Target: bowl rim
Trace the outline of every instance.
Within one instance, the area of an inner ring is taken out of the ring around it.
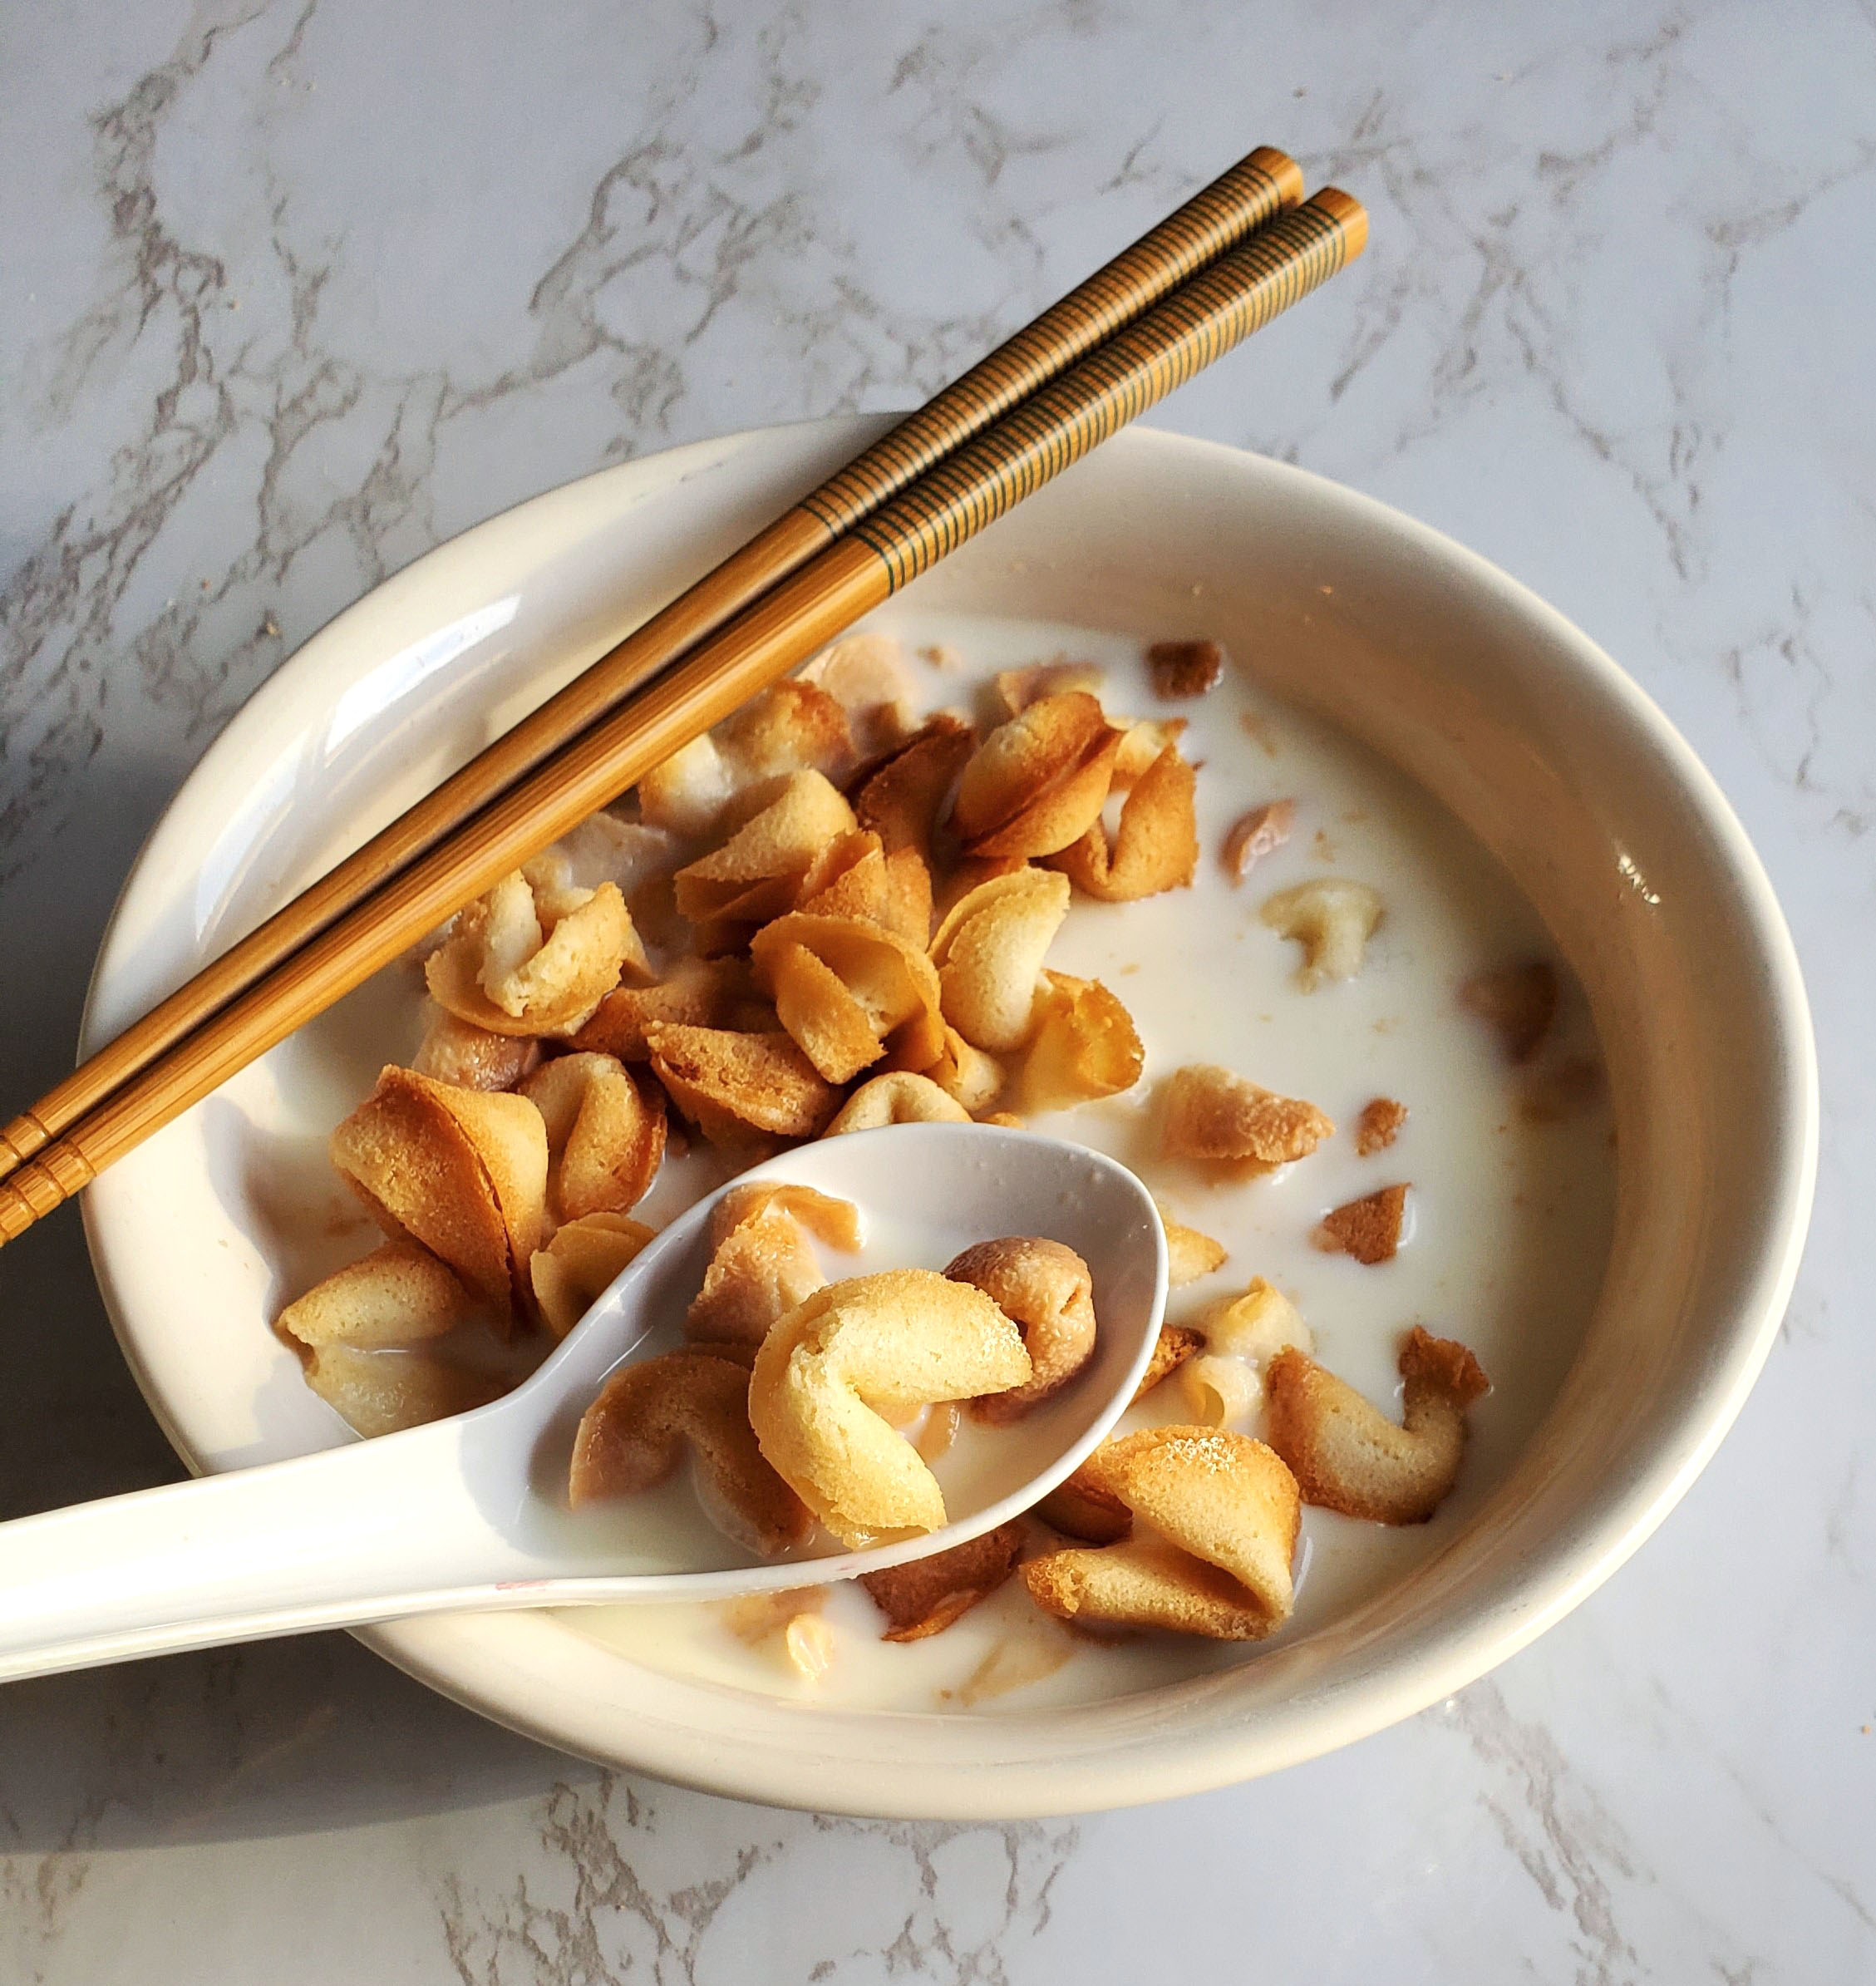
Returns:
[[[780,1704],[774,1745],[716,1745],[657,1704],[622,1704],[598,1685],[574,1715],[564,1695],[515,1693],[543,1652],[542,1629],[553,1627],[558,1668],[618,1667],[625,1659],[541,1614],[434,1617],[357,1630],[358,1638],[408,1673],[486,1717],[554,1747],[714,1793],[808,1809],[907,1818],[999,1820],[1116,1807],[1211,1789],[1309,1758],[1371,1733],[1452,1693],[1533,1641],[1627,1562],[1686,1493],[1736,1419],[1774,1343],[1798,1270],[1814,1188],[1819,1133],[1818,1077],[1811,1023],[1795,949],[1761,862],[1715,780],[1654,701],[1578,628],[1499,567],[1391,505],[1308,471],[1227,445],[1136,426],[1110,443],[1108,456],[1184,456],[1338,510],[1357,531],[1389,537],[1533,626],[1604,707],[1647,745],[1699,822],[1755,944],[1776,1038],[1775,1116],[1784,1131],[1765,1238],[1711,1372],[1622,1491],[1553,1564],[1539,1568],[1520,1606],[1454,1617],[1307,1718],[1247,1723],[1238,1742],[1200,1753],[1164,1742],[1067,1758],[1039,1756],[1015,1769],[923,1762],[863,1767],[782,1740],[802,1707]],[[889,416],[848,416],[737,431],[595,471],[524,500],[442,543],[335,616],[313,641],[362,628],[387,588],[417,585],[445,554],[455,558],[602,480],[651,491],[721,464],[759,474],[764,459],[842,435],[858,446],[890,422]],[[85,1038],[121,961],[113,954],[126,907],[161,857],[165,838],[235,766],[307,671],[308,642],[262,684],[190,772],[131,865],[100,947],[86,1002]],[[193,1472],[202,1466],[141,1358],[129,1298],[113,1272],[106,1227],[89,1195],[83,1202],[87,1245],[118,1345],[166,1437]]]

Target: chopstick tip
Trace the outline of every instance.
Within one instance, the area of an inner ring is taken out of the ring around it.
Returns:
[[[1337,187],[1327,186],[1320,189],[1307,204],[1329,216],[1339,225],[1344,237],[1346,261],[1352,261],[1360,255],[1367,244],[1369,228],[1367,211],[1360,201]]]
[[[1260,168],[1278,186],[1282,204],[1287,208],[1299,205],[1303,199],[1305,182],[1302,168],[1293,157],[1277,148],[1260,145],[1249,155],[1248,162]]]

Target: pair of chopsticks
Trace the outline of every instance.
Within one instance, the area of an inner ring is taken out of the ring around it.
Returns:
[[[1261,146],[795,505],[430,794],[0,1131],[0,1243],[16,1237],[130,1150],[665,759],[1359,254],[1367,238],[1366,211],[1346,193],[1326,188],[1302,205],[1301,170],[1285,154]]]

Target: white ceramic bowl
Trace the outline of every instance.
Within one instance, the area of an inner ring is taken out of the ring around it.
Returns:
[[[1588,992],[1610,1069],[1619,1141],[1617,1225],[1602,1300],[1561,1395],[1519,1465],[1449,1548],[1369,1604],[1242,1665],[1167,1689],[1090,1707],[978,1717],[815,1710],[648,1673],[546,1614],[431,1617],[365,1637],[409,1672],[485,1714],[566,1749],[700,1786],[773,1802],[879,1815],[992,1818],[1119,1806],[1207,1788],[1295,1762],[1370,1732],[1462,1686],[1555,1622],[1637,1548],[1688,1486],[1735,1417],[1771,1343],[1796,1269],[1815,1165],[1816,1081],[1806,1007],[1789,937],[1757,860],[1713,782],[1661,715],[1609,659],[1542,602],[1450,541],[1374,502],[1273,461],[1149,431],[1125,434],[918,584],[924,603],[1164,636],[1217,635],[1275,690],[1327,714],[1420,778],[1494,851],[1538,908]],[[674,591],[852,453],[882,423],[846,419],[736,436],[610,470],[524,505],[426,556],[320,633],[252,700],[188,780],[133,870],[99,960],[84,1037],[94,1047]],[[258,1165],[250,1125],[287,1106],[291,1043],[108,1173],[86,1199],[92,1254],[121,1341],[155,1412],[193,1469],[234,1467],[330,1444],[341,1432],[267,1330],[277,1269],[258,1245],[275,1204],[323,1173],[310,1136],[303,1172]],[[355,1098],[376,1070],[341,1072]]]

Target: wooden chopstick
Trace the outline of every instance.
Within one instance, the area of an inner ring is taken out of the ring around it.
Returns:
[[[164,1000],[0,1131],[0,1176],[6,1175],[195,1028],[657,673],[942,459],[1246,236],[1302,200],[1302,174],[1294,160],[1276,149],[1260,146],[843,468],[332,870]]]
[[[99,1171],[394,959],[441,921],[785,672],[1357,255],[1366,240],[1366,214],[1348,195],[1327,188],[1226,254],[923,476],[769,592],[625,706],[595,724],[160,1058],[0,1185],[0,1236],[9,1240],[90,1182]]]

